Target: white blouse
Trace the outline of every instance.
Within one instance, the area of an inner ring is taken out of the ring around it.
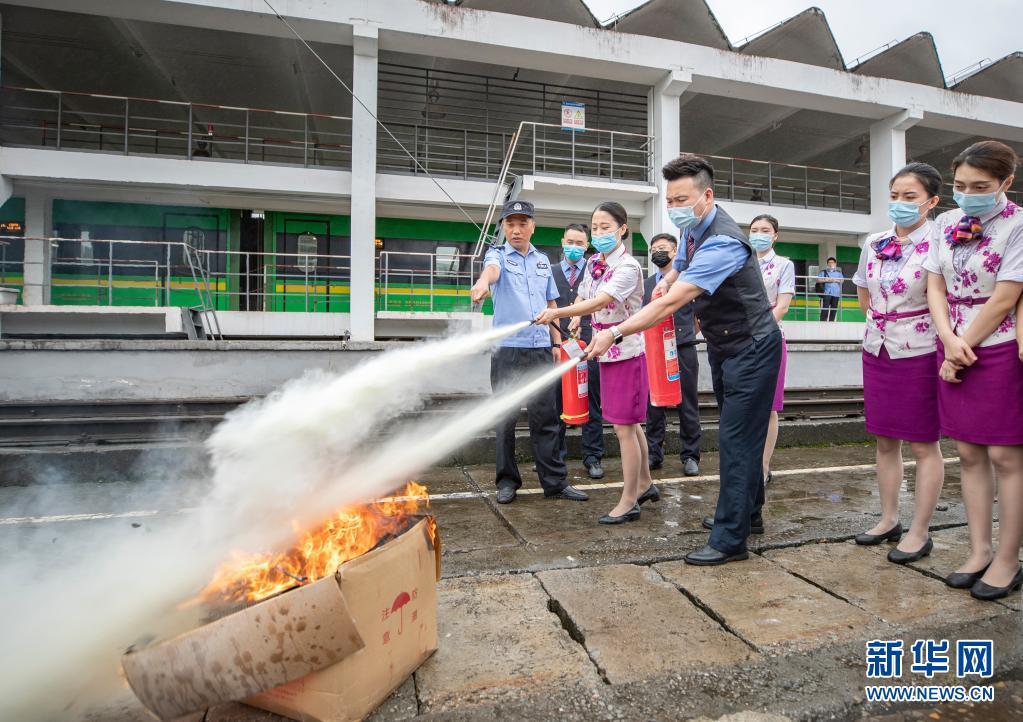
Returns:
[[[865,351],[877,357],[883,345],[891,359],[914,357],[936,352],[936,336],[927,302],[927,274],[924,269],[924,264],[937,238],[937,227],[933,222],[927,221],[904,238],[897,238],[894,225],[886,231],[869,236],[863,247],[858,267],[853,279],[855,285],[868,290],[870,299],[863,345]],[[893,238],[897,239],[903,255],[899,261],[878,259],[876,247]]]
[[[622,323],[637,312],[642,306],[644,287],[642,269],[638,261],[627,252],[623,243],[603,261],[607,265],[598,279],[593,277],[601,263],[601,254],[595,254],[588,259],[578,291],[578,299],[592,300],[602,293],[610,295],[613,299],[608,305],[592,314],[592,324],[595,331],[603,330]],[[613,345],[599,358],[598,362],[611,362],[627,360],[644,353],[643,335],[638,333],[624,337],[620,344]]]
[[[772,308],[777,307],[777,299],[780,294],[795,294],[795,270],[793,262],[786,257],[780,256],[772,249],[763,257],[758,259],[763,280],[769,301]]]

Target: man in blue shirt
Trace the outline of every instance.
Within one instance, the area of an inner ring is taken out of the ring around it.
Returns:
[[[537,250],[530,241],[535,229],[533,204],[523,201],[510,201],[504,205],[500,218],[506,242],[502,247],[491,248],[485,255],[483,271],[471,290],[472,302],[479,303],[492,294],[494,307],[493,326],[498,327],[532,320],[545,308],[555,308],[558,295],[548,257]],[[589,496],[567,484],[567,469],[560,451],[560,421],[556,412],[555,388],[553,384],[527,402],[529,430],[536,468],[545,496],[584,501]],[[519,383],[525,378],[560,360],[558,345],[561,341],[559,331],[550,327],[531,324],[502,340],[491,361],[491,384],[494,392]],[[517,412],[499,423],[496,428],[496,472],[497,502],[504,504],[513,502],[522,481],[515,459],[515,434]]]
[[[820,320],[830,322],[835,321],[840,303],[842,289],[843,273],[841,269],[837,267],[837,258],[829,257],[826,262],[826,267],[819,272],[817,286],[823,286],[823,294],[821,298],[821,311]],[[840,279],[836,281],[826,281],[821,279]]]
[[[720,413],[720,487],[715,515],[703,522],[712,531],[706,546],[684,556],[687,564],[714,565],[748,558],[747,536],[763,530],[764,480],[762,458],[781,358],[781,333],[771,311],[756,257],[744,234],[724,210],[714,205],[713,168],[705,159],[687,153],[663,166],[668,214],[682,234],[678,257],[657,288],[671,289],[619,325],[595,334],[587,353],[600,354],[627,335],[653,326],[686,304],[695,301],[695,312],[707,344],[713,386]]]

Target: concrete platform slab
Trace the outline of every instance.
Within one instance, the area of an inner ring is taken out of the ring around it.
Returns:
[[[554,600],[574,637],[581,641],[607,681],[613,684],[628,683],[689,668],[706,668],[730,665],[754,658],[758,655],[744,642],[727,632],[651,568],[634,565],[612,565],[582,569],[541,572],[537,577]]]
[[[857,607],[835,598],[817,587],[788,573],[780,566],[762,557],[754,555],[746,562],[706,568],[690,566],[681,561],[658,564],[653,568],[670,582],[683,589],[708,608],[726,624],[728,628],[760,649],[783,646],[804,649],[860,638],[865,635],[878,633],[887,626]]]
[[[804,578],[881,619],[896,624],[936,624],[951,618],[962,620],[992,617],[1006,612],[1006,607],[974,600],[967,594],[957,594],[939,581],[913,570],[888,562],[878,550],[856,546],[851,542],[830,544],[822,544],[765,552],[766,557]]]
[[[600,680],[584,649],[570,638],[548,606],[549,599],[538,581],[530,574],[443,580],[439,586],[439,649],[416,673],[419,698],[424,712],[438,712],[457,707],[491,702],[505,695],[526,693],[541,685],[559,689],[602,686]]]
[[[443,553],[462,552],[477,549],[493,549],[518,545],[519,542],[481,497],[464,499],[431,501],[430,511],[436,517],[441,535]]]

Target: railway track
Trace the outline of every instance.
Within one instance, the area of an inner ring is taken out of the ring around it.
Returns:
[[[143,401],[119,402],[0,404],[0,448],[35,447],[143,443],[200,439],[221,422],[226,414],[243,403],[245,399],[197,399],[184,401]],[[794,389],[786,392],[785,409],[781,414],[783,420],[806,420],[857,417],[863,414],[862,388],[831,388],[827,389]],[[410,419],[432,415],[442,417],[461,412],[463,405],[479,397],[467,395],[432,396],[423,409],[411,415]],[[705,424],[715,423],[718,417],[713,395],[704,392],[700,396],[700,415]],[[519,427],[526,428],[524,408],[519,414]]]

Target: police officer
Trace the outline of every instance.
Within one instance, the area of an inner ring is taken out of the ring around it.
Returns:
[[[697,357],[694,306],[692,302],[679,308],[674,314],[674,324],[681,377],[682,402],[676,409],[679,420],[681,447],[680,455],[685,476],[695,476],[699,474],[701,428],[698,404],[698,384],[699,366]],[[659,270],[645,280],[643,306],[649,304],[654,288],[663,278],[665,272],[669,270],[677,252],[677,241],[671,234],[663,233],[653,237],[650,242],[651,260]],[[658,469],[662,466],[664,455],[663,447],[666,433],[666,409],[648,404],[646,432],[650,470]]]
[[[494,301],[493,325],[497,327],[532,320],[546,307],[555,308],[558,295],[548,258],[529,242],[535,230],[533,205],[524,201],[510,201],[504,205],[500,218],[506,243],[487,252],[482,273],[471,291],[472,302],[479,303],[492,292]],[[587,501],[589,496],[567,484],[567,471],[559,446],[560,423],[556,409],[555,386],[551,385],[527,402],[528,424],[536,468],[545,497]],[[494,392],[516,384],[526,377],[551,366],[552,358],[559,361],[558,348],[561,334],[547,326],[530,325],[503,340],[491,359],[491,384]],[[506,504],[514,501],[522,480],[515,459],[515,433],[516,413],[504,419],[496,426],[496,482],[498,503]]]
[[[687,564],[716,565],[748,558],[747,539],[754,524],[764,525],[761,515],[764,495],[762,459],[781,358],[781,332],[771,312],[755,253],[737,224],[714,201],[712,166],[705,159],[687,153],[663,166],[669,217],[682,232],[681,246],[673,267],[658,286],[670,290],[621,324],[595,334],[588,350],[590,355],[602,354],[625,336],[652,326],[695,299],[695,312],[707,342],[714,389],[720,412],[720,489],[710,537],[706,546],[685,556]]]
[[[562,240],[563,260],[552,267],[554,281],[559,293],[556,306],[565,308],[575,302],[586,264],[584,254],[589,245],[586,227],[580,224],[570,224],[565,229]],[[603,421],[600,408],[600,386],[599,361],[591,358],[588,362],[588,421],[581,427],[583,461],[589,476],[595,479],[604,478],[604,473],[601,464],[603,453]],[[584,346],[589,344],[592,334],[590,316],[583,316],[579,329],[579,338]],[[560,447],[563,460],[568,456],[565,442],[566,426],[562,421],[560,436]],[[565,318],[559,320],[562,338],[568,338],[571,319]],[[559,417],[563,410],[561,394],[556,392],[557,406]]]

